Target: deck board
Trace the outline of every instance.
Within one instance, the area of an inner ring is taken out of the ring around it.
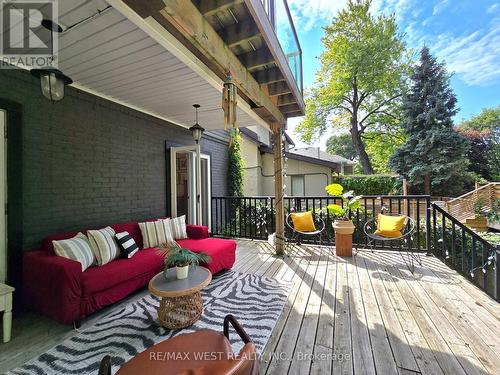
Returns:
[[[422,266],[417,265],[415,274],[410,273],[396,251],[360,251],[356,257],[348,258],[337,257],[330,247],[291,246],[285,258],[274,257],[273,250],[266,242],[239,240],[234,270],[271,277],[291,284],[291,290],[283,311],[267,344],[260,366],[261,374],[452,374],[500,374],[500,304],[434,257],[422,257]],[[69,327],[60,325],[46,318],[31,313],[14,319],[13,338],[9,344],[0,344],[0,372],[11,369],[44,352],[76,333]],[[115,306],[96,314],[84,322],[84,327],[93,323]],[[148,290],[143,290],[116,305],[125,304]]]

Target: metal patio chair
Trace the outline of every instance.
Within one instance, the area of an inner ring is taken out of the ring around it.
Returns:
[[[286,224],[292,232],[292,237],[288,240],[293,243],[295,241],[299,246],[301,243],[301,239],[305,237],[313,238],[316,237],[318,238],[320,247],[322,244],[322,236],[325,229],[325,224],[322,218],[318,215],[313,215],[313,219],[316,229],[315,231],[305,232],[296,230],[293,225],[291,218],[292,213],[287,214],[286,220]]]
[[[413,261],[417,261],[418,265],[422,265],[419,252],[414,253],[411,245],[413,240],[413,235],[416,229],[415,221],[411,217],[395,213],[383,213],[385,208],[382,208],[382,214],[389,216],[405,216],[405,220],[401,236],[397,237],[387,237],[376,234],[378,215],[375,217],[367,221],[364,226],[364,232],[368,240],[367,244],[373,254],[376,241],[380,241],[384,243],[397,242],[400,246],[396,247],[400,253],[403,260],[410,271],[413,275],[415,266]],[[403,251],[405,248],[408,255],[406,259]]]

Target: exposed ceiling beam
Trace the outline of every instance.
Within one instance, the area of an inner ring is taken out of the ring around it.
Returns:
[[[301,111],[297,111],[295,112],[291,112],[286,114],[286,118],[288,118],[304,116],[304,113]]]
[[[295,103],[286,105],[280,107],[280,110],[285,114],[296,112],[300,111],[300,108],[297,103]]]
[[[243,0],[201,0],[200,2],[199,9],[202,14],[207,17],[229,8],[235,5],[239,4],[243,2]]]
[[[269,52],[267,48],[261,48],[253,51],[246,52],[237,56],[243,65],[249,70],[250,70],[270,64],[274,62],[274,58]]]
[[[252,107],[264,107],[271,116],[267,118],[261,117],[268,123],[275,121],[281,124],[285,124],[285,118],[271,99],[261,88],[257,81],[253,78],[246,68],[239,60],[196,7],[191,0],[169,0],[159,14],[155,15],[155,19],[165,28],[175,29],[182,37],[180,41],[189,48],[197,50],[202,59],[208,66],[212,66],[211,70],[222,76],[230,66],[234,81],[238,85],[238,90],[252,102]]]
[[[286,82],[282,81],[282,82],[273,83],[268,85],[269,95],[271,96],[275,96],[289,94],[291,93],[291,90]]]
[[[253,76],[259,84],[266,84],[278,82],[284,80],[284,78],[282,74],[280,69],[277,67],[273,67],[273,68],[257,71],[252,73]]]
[[[277,104],[278,106],[282,106],[290,104],[296,103],[296,101],[295,97],[291,94],[287,94],[278,97]]]
[[[251,40],[259,36],[260,32],[255,23],[248,21],[237,23],[232,25],[225,27],[219,31],[219,34],[229,47],[233,47],[235,46]]]

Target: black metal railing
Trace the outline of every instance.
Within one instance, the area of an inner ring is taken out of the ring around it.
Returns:
[[[212,235],[267,240],[269,234],[274,233],[275,223],[275,197],[212,197]],[[385,207],[392,213],[406,214],[415,220],[416,228],[414,239],[408,243],[408,248],[414,251],[430,251],[430,221],[429,217],[430,197],[422,195],[412,196],[363,196],[361,200],[361,207],[351,214],[356,229],[353,240],[355,246],[360,247],[367,245],[368,241],[363,229],[366,222],[376,216]],[[337,204],[342,205],[342,197],[284,197],[285,216],[292,212],[312,211],[323,219],[326,227],[322,239],[324,244],[334,245],[335,238],[332,225],[334,220],[326,208],[329,204]],[[389,249],[396,249],[397,244],[385,244],[381,242],[376,244],[376,248]],[[292,234],[287,227],[287,238]],[[317,239],[311,239],[310,243],[317,243]]]
[[[462,274],[487,293],[496,299],[500,299],[500,271],[498,266],[500,261],[500,246],[492,244],[448,213],[442,208],[435,204],[432,204],[432,253],[443,260],[450,268],[454,269]]]

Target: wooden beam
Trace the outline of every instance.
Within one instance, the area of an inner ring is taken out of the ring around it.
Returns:
[[[292,89],[291,92],[295,97],[302,111],[305,113],[305,105],[303,96],[293,76],[291,68],[288,64],[288,60],[283,51],[283,49],[272,24],[271,23],[261,0],[244,0],[246,6],[256,23],[261,32],[262,38],[275,58],[276,63],[281,70],[285,79]],[[292,30],[294,34],[289,37],[295,37],[295,30],[292,24]],[[286,13],[279,16],[287,17]]]
[[[277,101],[277,105],[279,106],[283,106],[291,104],[296,103],[296,100],[293,94],[284,94],[286,95],[279,96]]]
[[[165,5],[163,0],[152,0],[148,1],[140,0],[123,0],[125,4],[126,4],[131,8],[143,18],[149,17],[163,9]]]
[[[274,67],[269,69],[265,69],[252,73],[253,76],[259,84],[266,84],[278,82],[284,80],[284,78],[282,74],[280,69],[278,67]]]
[[[272,96],[282,95],[289,94],[291,93],[291,89],[287,83],[283,81],[284,82],[279,82],[270,84],[268,85],[269,95]]]
[[[242,0],[201,0],[199,7],[201,13],[206,17],[212,16],[218,12],[225,10],[235,5],[240,4],[244,1]]]
[[[282,143],[283,127],[278,123],[272,123],[271,128],[274,138],[274,167],[275,189],[275,209],[276,215],[275,219],[276,249],[276,255],[280,256],[284,255],[284,240],[285,228],[284,194],[283,171],[283,160]]]
[[[301,111],[298,111],[294,112],[286,113],[286,118],[288,118],[304,116],[304,113]]]
[[[212,66],[212,70],[221,75],[230,67],[234,81],[237,85],[239,91],[253,102],[255,107],[264,107],[271,113],[274,120],[284,124],[285,119],[283,115],[272,101],[270,97],[261,90],[260,86],[209,23],[190,0],[170,0],[166,3],[166,7],[154,18],[162,25],[165,23],[176,30],[183,36],[182,42],[188,48],[192,48],[196,49],[206,62],[206,64]]]
[[[246,52],[237,56],[241,63],[249,70],[250,70],[270,64],[274,62],[274,58],[269,52],[267,48],[261,48],[253,51]]]
[[[233,47],[235,46],[251,40],[259,36],[260,32],[254,23],[249,21],[243,21],[245,22],[236,23],[220,30],[219,29],[219,34],[229,47]]]
[[[279,107],[279,108],[282,112],[282,113],[286,114],[300,111],[300,108],[297,103],[292,103],[294,104],[290,104]]]

